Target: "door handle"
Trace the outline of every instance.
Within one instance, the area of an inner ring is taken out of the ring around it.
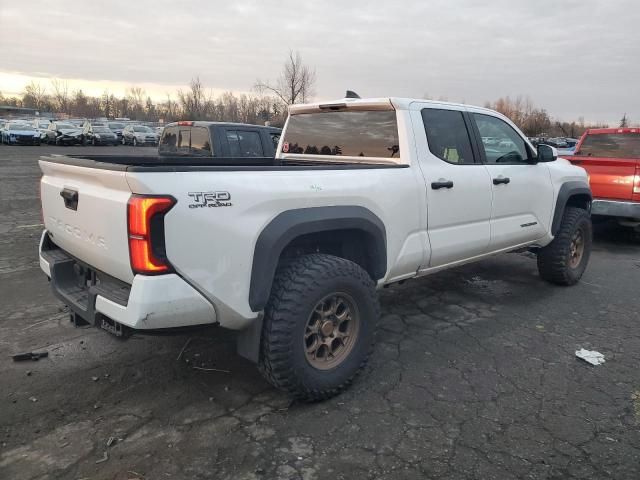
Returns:
[[[506,177],[498,177],[493,179],[493,183],[494,185],[505,184],[509,184],[510,182],[510,178]]]
[[[453,188],[453,181],[448,180],[450,181],[444,181],[432,182],[431,184],[431,188],[435,190],[442,189],[440,188],[445,188],[449,189]]]
[[[65,207],[73,210],[77,210],[78,202],[78,192],[71,189],[65,188],[60,192],[60,196],[64,199]]]

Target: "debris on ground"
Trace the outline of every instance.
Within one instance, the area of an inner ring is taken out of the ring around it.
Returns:
[[[604,355],[599,352],[587,350],[583,348],[576,351],[575,356],[595,366],[605,363]]]
[[[193,338],[189,338],[184,345],[180,351],[176,359],[178,362],[190,343],[192,339]]]
[[[111,447],[116,441],[115,437],[112,436],[107,440],[106,445],[107,447]]]
[[[193,366],[192,368],[196,370],[207,371],[215,372],[228,373],[232,373],[228,370],[213,368],[208,368]]]
[[[99,379],[100,378],[96,376],[92,376],[94,377],[91,377],[92,381],[97,382]]]
[[[37,398],[32,396],[32,397],[29,398],[30,401],[35,403],[36,402],[39,400]]]
[[[103,457],[98,460],[95,461],[95,464],[99,464],[105,462],[109,459],[108,453],[106,450],[103,455]]]
[[[16,354],[12,355],[13,361],[24,361],[29,360],[36,361],[40,359],[40,358],[44,358],[48,357],[49,351],[43,351],[41,352],[28,352]]]

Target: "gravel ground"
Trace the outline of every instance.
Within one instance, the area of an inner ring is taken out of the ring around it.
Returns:
[[[324,404],[294,404],[263,381],[252,364],[235,355],[233,334],[217,329],[173,337],[137,337],[124,342],[94,328],[73,328],[38,267],[37,246],[42,226],[38,198],[38,154],[98,151],[91,147],[0,147],[0,360],[0,479],[347,479],[364,478],[513,479],[640,479],[640,243],[623,230],[607,225],[597,229],[592,259],[582,283],[572,288],[553,287],[539,280],[532,254],[507,254],[381,291],[383,314],[371,363],[348,391]],[[576,348],[596,349],[606,356],[606,364],[594,368],[574,357]],[[48,349],[50,357],[36,362],[11,362],[10,353]],[[103,147],[99,153],[155,153],[153,148]],[[192,339],[180,358],[176,359],[188,339]],[[223,371],[195,370],[194,365]]]

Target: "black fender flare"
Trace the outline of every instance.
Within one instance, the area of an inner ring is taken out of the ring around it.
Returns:
[[[293,240],[302,235],[334,230],[361,230],[372,240],[374,250],[372,266],[369,273],[375,281],[385,277],[387,266],[386,231],[383,221],[369,210],[359,206],[330,206],[287,210],[279,214],[264,227],[257,239],[254,252],[249,294],[249,304],[254,313],[263,310],[269,298],[276,270],[282,251]]]
[[[562,185],[558,193],[552,222],[551,233],[555,236],[559,230],[564,212],[567,204],[570,198],[579,195],[588,196],[590,204],[592,197],[592,193],[588,184],[584,182],[574,181],[567,182]]]

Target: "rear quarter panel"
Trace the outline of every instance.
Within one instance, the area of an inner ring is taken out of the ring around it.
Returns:
[[[415,273],[422,261],[426,243],[421,234],[421,211],[424,207],[424,183],[412,167],[379,169],[335,170],[209,171],[161,172],[130,172],[126,174],[133,193],[170,194],[177,198],[177,203],[165,218],[166,255],[178,272],[215,304],[221,325],[231,328],[242,328],[258,314],[251,311],[248,302],[253,256],[257,237],[267,224],[278,214],[291,209],[343,205],[355,205],[367,208],[381,219],[387,229],[387,277]],[[188,195],[195,192],[229,192],[229,206],[209,208],[194,208],[194,198]],[[402,266],[398,267],[398,258],[402,258]]]

